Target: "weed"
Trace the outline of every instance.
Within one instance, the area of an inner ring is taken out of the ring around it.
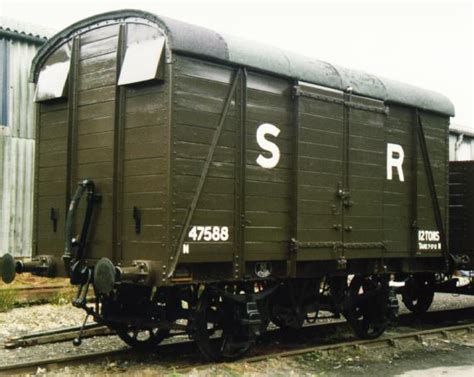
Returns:
[[[50,303],[54,305],[63,305],[70,304],[72,299],[72,292],[68,291],[64,291],[60,290],[55,293],[48,301]]]
[[[1,289],[0,292],[0,312],[4,311],[8,311],[14,308],[17,301],[17,299],[15,291],[10,289]]]

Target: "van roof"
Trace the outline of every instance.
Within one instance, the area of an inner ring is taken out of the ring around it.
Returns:
[[[33,61],[32,68],[32,80],[36,81],[39,68],[52,51],[74,36],[80,30],[102,25],[111,22],[134,22],[142,20],[155,25],[164,31],[167,37],[169,50],[180,52],[214,60],[223,61],[252,68],[343,91],[351,87],[354,94],[381,100],[388,103],[396,103],[451,116],[455,114],[454,106],[448,98],[442,94],[364,72],[342,67],[320,60],[303,56],[295,53],[245,40],[232,36],[222,34],[200,26],[193,25],[140,10],[120,10],[100,14],[77,22],[53,36],[42,47]]]

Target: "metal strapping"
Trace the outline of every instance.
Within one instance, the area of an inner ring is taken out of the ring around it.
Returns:
[[[71,64],[68,81],[69,88],[68,97],[68,125],[67,144],[66,195],[65,207],[68,208],[77,183],[77,153],[78,103],[78,82],[77,78],[79,74],[79,56],[81,40],[79,36],[73,39],[71,51]]]
[[[387,115],[389,111],[388,107],[381,108],[374,106],[363,105],[341,99],[331,97],[302,90],[299,86],[295,86],[294,95],[299,96],[311,98],[327,102],[345,105],[345,106],[356,109],[370,111]]]
[[[440,239],[447,266],[449,269],[451,257],[449,253],[444,225],[442,220],[440,204],[439,203],[435,185],[434,177],[427,147],[423,125],[421,116],[417,109],[418,127],[418,135],[425,171],[428,182],[428,186],[432,203],[436,225],[440,234]]]
[[[196,189],[196,193],[188,209],[183,227],[179,239],[175,254],[171,259],[168,271],[168,278],[172,277],[178,261],[183,246],[187,231],[191,223],[192,218],[202,191],[213,157],[221,132],[223,128],[224,122],[238,83],[242,73],[240,68],[235,74],[232,84],[230,88],[217,126],[213,137],[202,173]]]
[[[348,249],[385,249],[386,247],[383,242],[355,242],[351,243],[335,242],[301,242],[295,241],[296,246],[299,248],[332,248],[337,249],[335,248]]]

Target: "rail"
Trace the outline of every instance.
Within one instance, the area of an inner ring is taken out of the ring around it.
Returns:
[[[296,356],[319,351],[334,352],[342,349],[346,349],[395,347],[399,347],[408,342],[423,342],[428,339],[454,337],[474,332],[474,324],[472,320],[472,307],[454,310],[432,312],[428,321],[438,327],[385,336],[374,340],[353,340],[310,346],[306,345],[298,346],[291,345],[291,349],[281,349],[286,346],[275,347],[262,345],[258,351],[258,355],[240,359],[241,362],[253,363],[271,358],[279,358]],[[78,365],[107,361],[142,360],[147,353],[135,351],[128,347],[122,349],[77,355],[70,355],[9,365],[0,366],[0,374],[35,373],[39,368],[51,370]],[[204,369],[217,364],[206,364],[196,363],[195,359],[188,363],[183,355],[188,352],[192,354],[198,353],[193,341],[186,340],[173,343],[164,344],[159,347],[160,365],[165,366],[176,367],[176,355],[180,355],[179,362],[188,364],[178,369],[172,369],[177,373],[186,373],[194,369]],[[444,316],[449,321],[452,317],[452,312],[461,312],[463,321],[469,318],[469,323],[459,324],[439,327],[439,317]],[[325,331],[331,333],[339,326],[347,326],[346,322],[340,321],[336,323],[308,326],[317,330],[318,335]],[[270,339],[275,336],[280,339],[280,330],[274,330],[269,332]],[[402,322],[413,321],[413,315],[403,315]],[[419,322],[418,326],[427,324],[423,322]],[[167,362],[167,357],[173,359]]]

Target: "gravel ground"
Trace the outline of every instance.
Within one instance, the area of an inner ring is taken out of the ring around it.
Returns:
[[[0,343],[5,341],[9,337],[21,335],[31,332],[69,326],[80,325],[84,318],[84,312],[69,305],[42,305],[14,309],[8,312],[0,313]],[[335,363],[332,359],[325,360],[318,355],[317,359],[311,359],[310,366],[305,358],[295,358],[278,360],[274,359],[264,362],[254,364],[236,363],[221,365],[201,371],[192,371],[190,375],[261,375],[269,374],[284,375],[292,375],[321,374],[315,368],[325,367],[321,370],[326,375],[340,375],[345,370],[353,372],[357,371],[350,361],[348,365]],[[81,347],[75,347],[69,342],[10,350],[0,348],[0,366],[21,361],[40,359],[62,355],[72,355],[97,351],[105,351],[124,348],[124,343],[116,336],[85,339]],[[172,368],[160,366],[158,357],[148,362],[133,365],[105,361],[98,365],[76,367],[48,373],[48,375],[95,375],[119,374],[123,373],[135,375],[174,374]],[[437,294],[432,307],[433,310],[474,306],[474,296],[458,296],[447,294]],[[463,364],[459,362],[457,365],[474,366],[474,338],[457,347],[467,347],[471,353],[467,363]],[[369,360],[363,363],[369,367],[360,370],[370,371],[370,365],[377,365],[381,360]],[[439,365],[434,362],[430,365],[434,367],[444,365]],[[354,355],[347,358],[357,361]],[[396,370],[401,373],[409,369]],[[401,303],[400,308],[405,311]],[[335,370],[337,374],[330,374]],[[339,353],[337,360],[340,360]]]
[[[17,308],[8,312],[0,313],[0,344],[10,337],[20,336],[32,332],[43,331],[63,327],[77,326],[82,324],[85,317],[85,312],[70,305],[54,305],[49,304],[36,306]],[[123,348],[125,344],[116,336],[98,337],[91,339],[84,340],[82,347],[74,347],[71,342],[64,342],[60,344],[49,344],[32,347],[20,348],[11,350],[0,348],[0,365],[5,365],[15,363],[15,362],[55,357],[59,355],[72,355],[86,353],[101,350],[107,350]]]

